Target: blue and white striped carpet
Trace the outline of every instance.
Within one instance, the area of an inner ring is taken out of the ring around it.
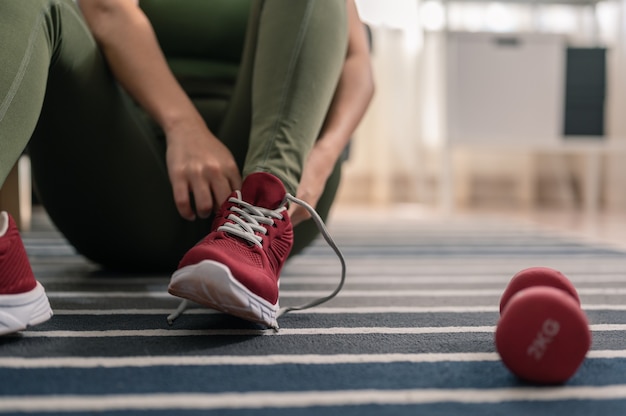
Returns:
[[[335,220],[328,225],[348,261],[348,283],[337,299],[312,310],[282,316],[280,332],[264,331],[242,321],[201,309],[192,309],[169,327],[165,318],[179,303],[166,293],[167,276],[114,276],[103,273],[77,255],[40,214],[34,230],[23,235],[35,273],[47,289],[55,314],[51,321],[17,335],[0,338],[0,414],[207,415],[490,415],[600,415],[626,414],[626,251],[498,219],[433,220],[396,218],[387,221]],[[522,384],[503,367],[494,350],[493,333],[498,317],[498,299],[512,275],[523,268],[541,265],[559,269],[575,283],[591,322],[594,338],[593,349],[576,375],[563,387],[539,387]],[[336,285],[340,270],[338,259],[322,240],[286,266],[281,281],[281,306],[293,305],[330,292]]]

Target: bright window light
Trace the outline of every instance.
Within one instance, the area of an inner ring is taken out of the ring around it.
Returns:
[[[516,17],[510,8],[501,3],[490,3],[485,10],[485,22],[487,29],[496,32],[509,32],[515,30],[517,25],[516,22]]]
[[[610,1],[601,1],[596,4],[596,14],[598,21],[598,25],[602,37],[607,40],[617,38],[619,35],[619,19],[620,13],[619,6],[616,2]]]
[[[406,29],[415,26],[417,17],[417,0],[388,0],[384,1],[378,0],[357,0],[356,3],[361,19],[365,22],[373,26],[383,26],[400,29]]]
[[[460,24],[463,30],[472,31],[479,31],[484,29],[485,25],[485,20],[482,8],[474,4],[468,4],[462,10],[460,16]]]
[[[573,7],[565,5],[551,5],[549,6],[545,6],[540,16],[541,26],[546,31],[554,33],[572,33],[577,31],[578,27],[578,21],[576,12]]]
[[[420,21],[424,29],[430,31],[438,31],[444,29],[446,22],[444,7],[440,1],[428,0],[423,3],[420,8]]]

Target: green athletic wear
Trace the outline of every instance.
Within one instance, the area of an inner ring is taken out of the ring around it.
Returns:
[[[56,226],[79,252],[94,261],[110,268],[172,271],[183,254],[209,231],[211,219],[190,222],[181,218],[175,207],[165,161],[165,142],[163,132],[117,84],[73,0],[1,0],[0,11],[0,185],[22,152],[28,147],[36,192]],[[140,4],[152,23],[171,68],[200,111],[209,127],[232,152],[244,175],[257,171],[268,171],[281,179],[289,192],[295,195],[303,164],[320,131],[338,81],[347,47],[347,19],[344,0],[243,0],[146,0]],[[338,186],[340,171],[339,162],[316,209],[326,218]],[[310,220],[297,227],[294,254],[309,244],[317,234]]]

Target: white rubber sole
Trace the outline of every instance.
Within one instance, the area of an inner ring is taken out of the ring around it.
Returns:
[[[0,335],[4,335],[20,331],[32,326],[42,323],[48,320],[53,316],[53,312],[51,308],[43,286],[38,282],[36,287],[32,290],[26,293],[16,294],[0,295]]]
[[[187,266],[176,271],[172,276],[168,289],[170,294],[195,302],[199,304],[237,317],[273,328],[278,328],[277,315],[279,308],[278,301],[275,305],[253,293],[235,279],[227,265],[210,260],[205,260],[197,264]]]

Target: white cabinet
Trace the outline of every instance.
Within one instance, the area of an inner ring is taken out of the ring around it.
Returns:
[[[446,106],[445,117],[446,135],[451,144],[495,143],[502,144],[522,143],[547,144],[555,143],[562,137],[566,41],[560,36],[551,34],[531,33],[501,34],[487,33],[449,32],[446,44]]]

